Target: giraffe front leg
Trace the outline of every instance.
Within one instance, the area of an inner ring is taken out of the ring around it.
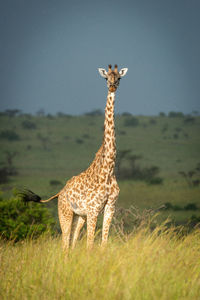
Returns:
[[[92,213],[88,213],[87,218],[87,247],[89,250],[92,249],[94,243],[95,229],[96,229],[97,217],[98,215],[91,212]]]
[[[85,222],[85,218],[81,216],[76,216],[75,219],[74,223],[74,227],[72,235],[73,236],[72,243],[72,249],[74,249],[76,242],[79,236],[81,230]]]
[[[115,211],[115,206],[112,202],[112,204],[107,203],[105,206],[104,211],[103,225],[102,236],[102,244],[100,244],[104,247],[107,243],[108,238],[109,230],[113,215]]]

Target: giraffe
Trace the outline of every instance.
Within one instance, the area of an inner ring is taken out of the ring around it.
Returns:
[[[62,189],[57,194],[46,200],[42,200],[39,196],[28,190],[22,192],[21,195],[24,201],[47,202],[55,198],[58,198],[58,212],[60,224],[62,232],[62,237],[63,249],[67,252],[71,243],[72,249],[74,248],[82,228],[87,220],[87,248],[91,249],[93,245],[98,214],[104,210],[102,234],[102,246],[106,245],[108,238],[109,230],[111,222],[115,209],[115,203],[119,194],[119,189],[114,172],[116,155],[115,131],[114,118],[114,113],[115,93],[119,85],[120,79],[127,73],[128,69],[124,68],[119,71],[116,64],[113,71],[110,64],[107,71],[101,68],[98,69],[101,76],[106,79],[107,83],[108,91],[105,113],[103,141],[91,165],[84,171],[78,175],[71,178]]]

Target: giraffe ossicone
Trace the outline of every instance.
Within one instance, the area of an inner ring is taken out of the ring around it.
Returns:
[[[104,210],[103,226],[102,233],[102,245],[104,246],[107,242],[110,226],[115,209],[115,204],[119,194],[119,189],[114,172],[115,167],[116,153],[115,133],[114,114],[115,93],[119,85],[120,79],[126,74],[128,69],[124,68],[119,71],[116,64],[113,70],[110,64],[107,71],[101,68],[98,69],[101,76],[106,78],[108,90],[107,100],[105,109],[104,132],[102,144],[90,166],[80,174],[71,178],[59,193],[46,200],[41,200],[40,197],[28,190],[21,193],[22,197],[25,201],[46,202],[58,197],[58,213],[62,234],[63,248],[67,251],[70,245],[71,240],[73,249],[79,236],[81,229],[87,220],[87,247],[89,248],[93,247],[97,218],[100,212]]]

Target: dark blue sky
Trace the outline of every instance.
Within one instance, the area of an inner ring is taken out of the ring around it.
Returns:
[[[103,0],[99,1],[89,0],[0,0],[0,110],[15,108],[33,113],[42,108],[48,113],[57,113],[58,111],[71,114],[80,114],[97,108],[104,109],[107,91],[105,80],[100,77],[96,68],[117,63],[120,67],[128,67],[128,73],[121,81],[116,100],[116,113],[129,112],[136,114],[156,114],[162,111],[181,111],[188,114],[194,110],[200,111],[200,33],[200,0],[119,0]]]

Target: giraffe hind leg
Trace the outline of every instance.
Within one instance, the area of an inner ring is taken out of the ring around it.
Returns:
[[[62,232],[62,239],[63,249],[66,253],[68,251],[70,244],[70,237],[72,225],[73,218],[73,214],[74,214],[69,205],[67,205],[63,208],[59,208],[58,211],[60,224]]]
[[[95,231],[97,220],[97,216],[99,215],[92,213],[94,212],[92,212],[87,215],[87,246],[88,250],[92,249],[94,243]]]

